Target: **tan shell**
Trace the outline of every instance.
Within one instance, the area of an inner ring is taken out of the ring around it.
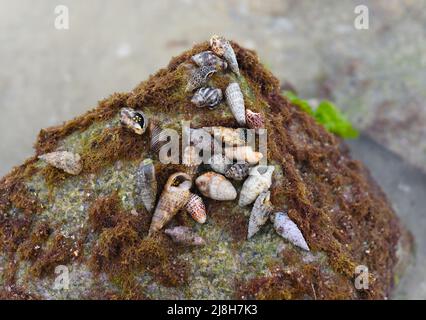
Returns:
[[[242,146],[246,144],[246,138],[245,129],[241,128],[231,128],[219,126],[213,127],[203,127],[204,130],[214,136],[214,137],[219,143],[223,142],[227,145],[234,146],[232,145],[238,146]]]
[[[239,86],[237,82],[234,82],[229,84],[225,91],[225,95],[227,103],[234,117],[239,125],[245,126],[246,123],[245,112],[244,97]]]
[[[225,174],[228,169],[232,164],[232,161],[231,161],[221,154],[214,154],[209,160],[209,164],[212,169],[216,172],[220,173],[221,174]]]
[[[215,35],[213,35],[210,40],[210,45],[213,52],[218,55],[223,57],[228,63],[230,68],[235,74],[240,75],[237,59],[234,51],[231,45],[228,40],[227,40],[222,37]]]
[[[148,212],[152,212],[154,208],[157,194],[157,183],[155,171],[155,168],[151,159],[146,159],[141,162],[136,172],[136,191],[137,195],[136,198],[138,203],[142,202]]]
[[[188,227],[182,226],[176,226],[178,227],[170,228],[165,230],[165,234],[166,234],[171,237],[172,241],[179,244],[188,245],[200,246],[205,245],[205,242],[203,238],[199,236],[195,233]]]
[[[203,201],[201,197],[195,194],[191,193],[191,195],[185,207],[187,211],[195,221],[201,224],[205,224],[207,218],[206,209]]]
[[[250,146],[242,146],[238,147],[225,147],[225,155],[228,159],[232,159],[236,160],[241,163],[242,162],[246,162],[252,165],[257,163],[263,158],[263,154],[259,152],[255,152]]]
[[[273,209],[272,205],[270,201],[270,192],[268,191],[266,192],[262,192],[257,198],[252,209],[249,221],[248,230],[248,234],[247,238],[249,239],[254,236],[267,221]]]
[[[82,167],[81,158],[79,154],[74,154],[70,152],[66,151],[58,151],[54,152],[41,155],[38,158],[42,160],[56,168],[60,169],[72,175],[78,175],[82,171]]]
[[[187,202],[190,196],[190,189],[192,185],[191,177],[187,174],[182,172],[178,172],[170,176],[161,195],[154,213],[149,231],[149,235],[151,235],[162,228]],[[183,182],[179,183],[179,179],[183,179]]]
[[[216,72],[216,68],[213,66],[202,66],[192,71],[187,84],[186,88],[186,92],[192,91],[207,84],[208,81],[211,76]]]
[[[272,183],[272,175],[274,171],[274,166],[265,166],[259,165],[250,169],[249,177],[245,181],[241,190],[240,195],[239,202],[239,206],[243,207],[255,201],[259,194],[268,190]]]
[[[231,182],[227,180],[224,176],[214,172],[207,172],[197,178],[195,182],[200,192],[205,196],[215,200],[219,200],[223,201],[236,199],[237,195],[237,192]]]
[[[187,146],[184,151],[183,154],[182,158],[182,162],[185,166],[187,168],[186,172],[190,175],[194,175],[197,171],[199,166],[202,161],[202,159],[199,155],[200,150],[194,146]]]
[[[307,251],[310,251],[309,247],[302,233],[296,224],[290,219],[286,213],[282,212],[278,212],[271,216],[271,220],[273,221],[274,229],[280,236],[289,241],[293,244]]]

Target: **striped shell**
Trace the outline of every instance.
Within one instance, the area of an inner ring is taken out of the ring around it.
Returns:
[[[182,226],[176,226],[178,227],[170,228],[165,230],[165,234],[166,234],[171,238],[173,242],[180,244],[187,245],[200,246],[205,245],[205,242],[203,238],[199,236],[195,233],[188,227]]]
[[[260,194],[257,198],[252,209],[249,221],[248,230],[248,234],[247,238],[249,239],[254,236],[267,221],[273,209],[272,205],[270,201],[270,192],[268,191]]]
[[[208,107],[212,109],[216,106],[222,101],[223,97],[222,90],[217,88],[207,87],[202,87],[196,91],[191,101],[194,104],[198,107]]]
[[[282,212],[278,212],[271,216],[271,220],[273,221],[274,229],[280,236],[289,241],[293,244],[303,249],[303,250],[310,251],[309,247],[302,233],[296,224],[290,219],[286,213]]]
[[[54,167],[62,170],[69,174],[74,175],[79,175],[83,168],[81,161],[81,158],[79,154],[74,154],[70,152],[66,151],[57,151],[41,155],[37,158],[44,161],[50,165]]]
[[[191,193],[191,195],[185,207],[187,211],[195,221],[201,224],[205,223],[207,217],[206,213],[206,209],[203,201],[201,197],[195,194]]]
[[[247,163],[236,163],[231,166],[225,173],[225,177],[235,180],[239,181],[243,180],[248,176],[250,167]]]
[[[213,52],[219,56],[223,57],[228,63],[230,68],[235,74],[240,75],[237,59],[234,51],[231,45],[227,40],[222,37],[215,35],[214,34],[210,40],[210,45]]]
[[[213,127],[204,127],[205,131],[213,135],[216,140],[217,140],[221,145],[223,141],[226,145],[234,146],[232,145],[241,146],[246,145],[246,138],[245,129],[241,128],[232,128],[217,126]]]
[[[250,111],[252,110],[247,109],[246,112],[246,119],[247,127],[253,129],[260,129],[265,128],[265,121],[263,116],[261,113],[257,113]]]
[[[178,172],[170,176],[160,197],[152,219],[149,231],[149,236],[161,229],[187,202],[190,196],[190,189],[192,185],[191,177],[187,174],[182,172]]]
[[[200,53],[199,53],[191,57],[192,61],[200,67],[203,66],[213,66],[218,70],[223,70],[227,69],[228,65],[227,62],[221,59],[217,56],[211,51],[205,51]]]
[[[237,160],[239,163],[246,162],[253,165],[257,163],[263,158],[263,154],[259,152],[253,151],[252,147],[250,146],[241,146],[239,147],[225,147],[225,156],[229,159]]]
[[[145,207],[148,212],[152,212],[154,208],[157,194],[157,182],[155,172],[155,168],[151,159],[146,159],[141,162],[138,168],[136,174],[136,203],[138,204],[142,203]]]
[[[245,126],[246,123],[245,112],[244,98],[238,83],[234,82],[229,84],[225,91],[226,100],[229,107],[234,117],[239,125]]]
[[[255,201],[259,194],[268,190],[272,183],[272,175],[274,171],[274,166],[265,166],[259,165],[250,169],[249,177],[245,181],[243,185],[240,193],[239,204],[242,207],[248,205],[254,201]]]
[[[167,139],[161,139],[161,135],[162,129],[159,124],[160,123],[155,122],[151,122],[149,125],[150,139],[150,147],[152,151],[156,153],[160,150],[163,145],[167,143]]]
[[[233,200],[237,197],[237,193],[234,187],[231,182],[227,180],[224,176],[214,172],[207,172],[197,178],[195,182],[200,192],[205,196],[215,200],[219,200],[224,201],[229,200]]]
[[[232,162],[224,156],[220,154],[214,154],[209,160],[209,164],[212,169],[216,172],[217,172],[221,174],[225,174],[225,173],[232,164]]]
[[[148,120],[146,116],[145,116],[143,112],[134,110],[130,108],[122,108],[120,111],[120,121],[122,125],[132,130],[133,131],[137,134],[142,135],[146,130],[148,124]]]
[[[187,84],[186,91],[189,92],[194,90],[205,85],[208,81],[211,76],[216,72],[216,68],[213,66],[202,66],[192,71]]]

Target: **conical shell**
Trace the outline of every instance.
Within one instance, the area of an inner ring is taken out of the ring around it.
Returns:
[[[236,160],[240,163],[242,162],[246,162],[252,165],[257,163],[263,158],[263,154],[259,152],[255,152],[250,146],[241,146],[239,147],[225,147],[225,156],[230,159]]]
[[[205,223],[207,217],[206,210],[204,203],[201,197],[197,195],[192,193],[189,200],[186,205],[185,207],[187,211],[195,221],[201,224]]]
[[[221,174],[225,174],[225,173],[232,164],[232,162],[224,156],[220,154],[215,154],[210,158],[209,163],[210,167],[216,172]]]
[[[184,151],[183,154],[182,158],[182,162],[186,168],[186,172],[190,175],[194,175],[197,171],[199,166],[202,161],[202,159],[199,155],[200,150],[197,147],[193,146],[187,146]]]
[[[194,104],[198,107],[208,107],[212,109],[216,106],[222,101],[223,97],[222,90],[217,88],[207,87],[202,87],[196,91],[191,101]]]
[[[226,145],[233,146],[233,145],[238,146],[242,146],[246,144],[246,138],[245,129],[241,128],[231,128],[219,126],[213,127],[202,127],[205,131],[213,135],[218,142],[220,143],[224,142]]]
[[[265,123],[263,115],[261,113],[257,113],[250,111],[252,110],[247,109],[246,112],[246,119],[247,127],[253,129],[258,129],[265,128]]]
[[[178,227],[170,228],[165,230],[165,234],[167,234],[171,238],[173,242],[180,244],[187,245],[200,246],[205,245],[205,242],[203,238],[199,236],[195,233],[188,227],[182,226],[176,226]]]
[[[190,196],[190,189],[192,185],[191,177],[187,174],[182,172],[178,172],[170,176],[161,195],[154,213],[149,231],[149,235],[151,235],[162,228],[187,202]]]
[[[229,107],[234,117],[239,125],[245,126],[246,123],[245,112],[244,98],[238,83],[234,82],[229,84],[225,91],[226,100]]]
[[[231,166],[225,173],[225,177],[235,180],[239,181],[243,180],[248,176],[250,167],[247,163],[236,163]]]
[[[255,201],[259,194],[268,190],[272,183],[272,175],[274,171],[274,166],[265,166],[259,165],[250,169],[249,177],[245,181],[241,190],[240,195],[239,202],[239,206],[243,207]]]
[[[146,159],[141,162],[136,173],[136,190],[137,194],[136,199],[137,204],[142,203],[145,207],[148,212],[152,212],[154,208],[157,194],[157,182],[155,172],[155,168],[152,159]]]
[[[234,51],[231,45],[227,40],[222,37],[215,35],[214,34],[210,40],[210,45],[213,52],[218,55],[223,57],[228,63],[230,68],[235,74],[240,75],[237,59]]]
[[[70,152],[66,151],[58,151],[54,152],[41,155],[37,158],[44,161],[56,168],[60,169],[72,175],[78,175],[82,171],[82,167],[81,158],[79,154],[74,154]]]
[[[130,108],[122,108],[120,111],[120,121],[122,125],[130,129],[136,133],[137,134],[141,135],[145,132],[148,125],[148,119],[144,114],[143,112],[134,110]]]
[[[161,148],[161,147],[167,143],[167,139],[160,139],[163,129],[158,122],[155,122],[151,121],[149,125],[150,139],[150,148],[153,152],[158,153]]]
[[[280,236],[289,241],[293,244],[307,251],[310,251],[309,247],[302,233],[296,224],[290,219],[286,213],[282,212],[278,212],[271,216],[275,230]]]
[[[216,68],[213,66],[202,66],[192,71],[190,77],[189,77],[186,89],[187,92],[192,91],[207,84],[208,81],[211,76],[216,72]]]
[[[192,61],[200,67],[203,66],[212,66],[216,67],[217,70],[225,70],[228,66],[227,62],[221,59],[217,56],[211,51],[205,51],[191,57]]]
[[[267,221],[273,209],[272,205],[270,201],[270,192],[268,191],[266,192],[262,192],[257,198],[252,209],[249,221],[248,230],[248,234],[247,238],[249,239],[254,236]]]
[[[227,180],[224,176],[214,172],[207,172],[197,178],[195,182],[200,192],[205,196],[215,200],[219,200],[224,201],[229,200],[233,200],[237,197],[237,193],[234,187],[231,182]]]

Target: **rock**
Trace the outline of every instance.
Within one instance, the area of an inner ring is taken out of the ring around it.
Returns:
[[[186,170],[182,165],[164,165],[149,147],[149,135],[136,135],[119,125],[119,110],[124,107],[141,110],[148,118],[163,122],[165,127],[180,130],[181,120],[191,119],[191,127],[221,126],[237,126],[233,116],[225,106],[206,111],[190,104],[191,93],[185,91],[191,55],[210,49],[206,41],[175,58],[163,69],[129,93],[115,94],[100,103],[97,108],[60,126],[41,130],[35,146],[37,154],[0,180],[0,298],[79,299],[121,298],[128,299],[224,299],[228,298],[251,299],[381,299],[389,297],[393,289],[393,281],[402,265],[397,257],[408,259],[411,245],[409,234],[401,225],[385,196],[362,164],[351,159],[347,149],[342,141],[328,132],[280,95],[278,80],[260,64],[256,54],[233,43],[241,74],[239,79],[231,72],[219,71],[211,77],[208,84],[224,91],[229,83],[238,81],[247,106],[253,111],[263,113],[268,134],[268,164],[275,166],[271,195],[271,202],[277,210],[285,210],[303,234],[311,251],[306,253],[282,239],[270,226],[264,226],[250,241],[246,241],[250,207],[240,208],[236,200],[224,202],[205,199],[209,219],[205,225],[196,224],[183,210],[172,219],[170,226],[184,225],[193,228],[206,242],[205,247],[180,247],[161,231],[147,238],[152,215],[142,206],[135,205],[135,173],[141,160],[148,157],[154,160],[160,191],[171,173]],[[66,175],[56,169],[44,165],[36,156],[54,151],[59,147],[82,155],[83,171],[77,176]],[[369,268],[369,289],[357,289],[353,282],[355,270],[360,264]]]

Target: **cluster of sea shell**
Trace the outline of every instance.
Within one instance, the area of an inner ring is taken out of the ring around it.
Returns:
[[[228,201],[237,199],[238,193],[231,181],[243,181],[237,205],[244,207],[254,203],[249,220],[248,231],[248,239],[252,238],[269,219],[279,235],[305,250],[309,248],[300,230],[285,212],[275,212],[270,200],[270,190],[275,166],[259,164],[265,155],[253,150],[251,146],[246,145],[246,129],[262,129],[266,126],[263,115],[245,109],[244,96],[237,82],[232,82],[227,87],[224,94],[227,103],[236,121],[243,128],[213,127],[206,127],[195,129],[189,128],[188,135],[196,138],[205,134],[213,136],[215,143],[225,144],[224,153],[214,154],[208,161],[211,170],[197,176],[200,165],[199,152],[203,147],[203,140],[191,139],[192,144],[185,148],[182,160],[185,170],[170,175],[157,201],[157,180],[153,159],[143,159],[136,172],[136,204],[141,204],[153,215],[148,234],[149,237],[163,229],[182,208],[198,223],[203,224],[207,221],[207,212],[202,196],[219,201]],[[205,51],[195,55],[191,59],[198,67],[191,72],[186,89],[189,93],[196,90],[190,101],[198,107],[215,108],[223,99],[222,89],[207,86],[210,76],[218,70],[224,71],[229,69],[239,77],[240,73],[236,55],[229,41],[220,36],[213,36],[210,41],[211,51]],[[149,128],[151,138],[151,149],[155,152],[160,151],[162,130],[158,124],[148,118],[143,112],[124,107],[120,112],[120,124],[141,136]],[[77,176],[82,170],[80,155],[65,151],[58,151],[38,157],[51,165]],[[205,241],[188,227],[179,226],[163,231],[175,242],[187,245],[204,245]],[[193,180],[200,195],[193,191]]]

